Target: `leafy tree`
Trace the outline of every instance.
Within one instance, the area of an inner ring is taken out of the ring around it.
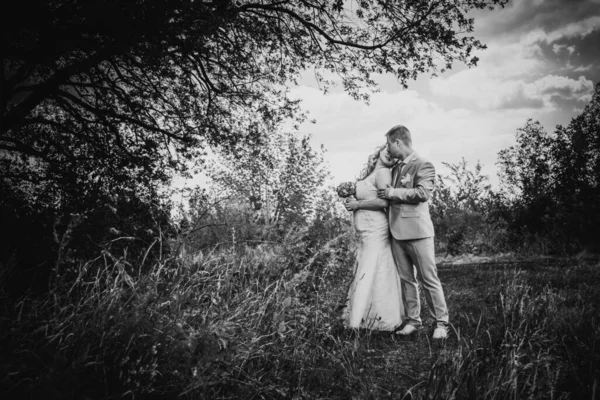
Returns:
[[[557,245],[568,251],[588,247],[596,247],[600,223],[600,140],[600,102],[599,85],[597,84],[591,102],[580,115],[574,118],[567,127],[558,126],[553,134],[548,134],[538,122],[528,121],[525,126],[517,131],[516,144],[500,152],[498,158],[501,181],[513,209],[514,216],[513,227],[554,238]]]
[[[555,162],[551,163],[552,190],[556,211],[554,215],[559,219],[563,229],[571,236],[577,238],[582,246],[600,250],[597,239],[600,235],[600,82],[595,87],[595,92],[590,103],[585,108],[582,113],[573,119],[567,127],[558,126],[555,133],[555,138],[551,149],[552,157]]]
[[[281,215],[282,220],[288,223],[304,223],[314,217],[319,195],[319,190],[329,175],[323,156],[325,149],[321,146],[320,150],[313,150],[310,144],[310,135],[299,138],[292,136],[288,140],[288,150],[284,168],[279,179],[279,185],[275,191],[277,202],[276,215]]]
[[[518,129],[516,135],[516,144],[500,151],[497,163],[499,167],[501,181],[505,190],[517,196],[521,196],[527,202],[533,202],[548,193],[550,189],[550,170],[553,159],[551,149],[554,138],[548,134],[539,122],[529,119],[523,127]]]
[[[452,171],[447,175],[439,177],[442,187],[449,186],[451,192],[452,201],[457,208],[475,211],[480,211],[481,207],[491,188],[488,176],[481,174],[482,166],[478,160],[473,170],[468,169],[467,161],[463,158],[459,162],[455,164],[444,162],[442,163]],[[449,185],[445,182],[451,182]]]
[[[552,148],[554,138],[546,132],[539,122],[535,122],[530,119],[526,123],[524,127],[518,129],[516,135],[516,144],[500,151],[498,155],[499,176],[501,181],[502,189],[513,202],[515,228],[524,228],[533,233],[547,233],[549,228],[547,222],[553,207],[551,165],[557,161],[553,159]]]
[[[259,149],[238,152],[237,156],[227,153],[214,154],[211,161],[205,171],[209,180],[210,191],[199,187],[187,191],[187,207],[181,207],[179,211],[181,238],[186,248],[207,248],[221,243],[234,241],[250,243],[280,240],[280,233],[288,233],[291,226],[308,226],[309,222],[333,216],[330,209],[334,204],[331,197],[323,196],[322,186],[329,173],[323,157],[324,149],[314,150],[310,143],[310,136],[299,136],[276,130],[264,137]]]
[[[283,223],[305,223],[313,216],[316,205],[316,195],[329,174],[323,157],[324,149],[314,150],[310,143],[310,136],[298,136],[276,131],[271,133],[269,137],[264,139],[260,149],[240,153],[236,156],[229,154],[222,154],[208,171],[213,181],[231,197],[244,198],[257,215],[257,219],[267,226]]]
[[[80,208],[91,207],[99,192],[150,186],[169,180],[170,171],[187,171],[190,161],[200,164],[209,145],[234,153],[237,144],[252,146],[260,140],[255,121],[278,122],[286,118],[302,119],[296,100],[288,99],[286,85],[297,80],[300,72],[312,67],[325,90],[329,87],[325,72],[339,76],[348,94],[365,100],[374,86],[373,73],[393,73],[403,85],[420,73],[443,71],[457,61],[472,66],[478,61],[471,51],[485,47],[472,36],[474,20],[465,16],[469,10],[503,6],[507,0],[444,0],[433,2],[405,1],[398,2],[325,0],[281,1],[277,0],[151,1],[24,1],[15,3],[3,24],[4,58],[0,147],[4,159],[15,165],[5,174],[8,162],[2,164],[3,173],[17,183],[30,181],[34,190],[51,194]],[[85,197],[92,203],[80,205]]]
[[[442,163],[451,170],[449,175],[437,175],[436,189],[433,193],[431,204],[432,218],[436,227],[436,233],[445,243],[447,252],[454,255],[464,251],[471,252],[482,250],[472,243],[467,247],[468,242],[473,242],[474,237],[484,223],[490,211],[490,200],[493,195],[488,177],[481,173],[482,166],[478,160],[473,170],[469,167],[467,161],[463,158],[456,164],[444,162]]]

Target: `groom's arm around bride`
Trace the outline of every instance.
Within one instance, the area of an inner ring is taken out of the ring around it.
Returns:
[[[404,171],[405,186],[401,187],[394,187],[389,185],[387,189],[387,196],[391,202],[395,203],[418,204],[428,201],[434,188],[435,174],[435,169],[432,163],[420,157],[414,151],[412,156],[407,162],[414,164],[414,168],[409,168],[416,171],[414,177],[409,174],[407,168],[402,168]],[[399,163],[404,167],[406,166],[406,163]],[[395,170],[400,170],[400,167]]]

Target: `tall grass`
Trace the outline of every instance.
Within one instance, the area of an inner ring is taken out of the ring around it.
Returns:
[[[486,275],[488,293],[483,297],[488,304],[475,320],[472,314],[459,315],[455,334],[457,338],[456,346],[441,353],[433,365],[419,397],[426,398],[510,399],[525,398],[549,399],[584,398],[594,399],[598,394],[600,366],[600,322],[598,318],[600,308],[596,300],[600,290],[588,286],[600,277],[600,265],[563,265],[538,267],[532,270],[506,269],[495,272],[478,270],[474,277]]]
[[[43,300],[24,299],[4,309],[4,322],[10,329],[3,336],[6,351],[12,359],[3,386],[12,391],[35,393],[53,385],[57,395],[67,392],[105,397],[132,394],[179,395],[215,397],[282,396],[294,392],[307,385],[315,388],[347,376],[353,362],[344,349],[352,347],[332,333],[341,327],[335,317],[344,298],[352,254],[348,249],[351,236],[344,233],[323,244],[321,249],[303,262],[301,236],[307,232],[299,231],[285,238],[282,243],[250,247],[245,245],[222,248],[218,251],[198,252],[182,258],[157,261],[149,273],[137,275],[132,273],[125,256],[118,257],[106,251],[97,260],[81,265],[76,281]]]
[[[59,287],[51,296],[35,299],[29,296],[2,303],[2,388],[6,393],[34,398],[165,398],[216,399],[239,398],[267,399],[428,398],[485,399],[546,398],[591,398],[598,394],[600,311],[597,304],[600,269],[592,264],[548,266],[520,270],[510,266],[495,270],[465,267],[439,270],[446,290],[454,328],[450,339],[441,344],[430,342],[427,331],[406,342],[387,334],[345,330],[339,318],[351,277],[354,239],[350,229],[320,236],[316,243],[308,229],[291,230],[277,243],[223,246],[205,251],[187,251],[185,256],[157,259],[147,274],[128,262],[126,253],[117,255],[107,249],[96,259],[80,265],[76,279]]]

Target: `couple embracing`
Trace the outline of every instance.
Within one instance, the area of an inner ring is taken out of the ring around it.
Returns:
[[[435,170],[432,164],[418,155],[412,148],[411,132],[400,124],[389,130],[386,135],[387,143],[379,148],[370,157],[356,184],[355,198],[348,198],[345,203],[347,210],[354,212],[355,228],[359,237],[354,275],[343,316],[345,325],[350,328],[364,328],[373,330],[392,331],[399,335],[408,336],[422,328],[418,282],[422,285],[430,315],[433,320],[433,339],[443,339],[447,338],[448,311],[435,262],[433,225],[429,213],[428,201],[434,188]]]

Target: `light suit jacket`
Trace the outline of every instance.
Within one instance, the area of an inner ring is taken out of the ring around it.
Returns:
[[[434,188],[435,176],[435,169],[432,163],[419,156],[415,151],[404,160],[405,164],[401,171],[393,171],[392,182],[393,188],[388,190],[389,204],[389,225],[392,236],[398,240],[409,240],[425,238],[434,236],[434,230],[429,211],[428,201]]]

